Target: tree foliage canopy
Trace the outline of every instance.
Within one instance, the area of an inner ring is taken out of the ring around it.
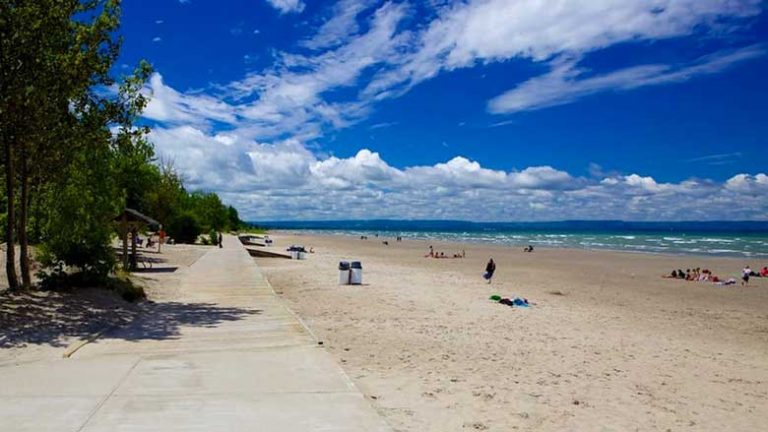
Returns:
[[[26,286],[29,279],[26,247],[29,241],[41,244],[43,264],[75,269],[104,278],[113,269],[115,262],[112,244],[115,233],[113,218],[127,207],[136,209],[161,221],[170,235],[184,241],[195,241],[200,232],[238,228],[240,223],[236,210],[226,207],[215,193],[187,192],[179,175],[170,164],[158,163],[152,144],[148,139],[149,128],[142,124],[140,116],[149,101],[144,93],[145,84],[152,71],[151,66],[142,61],[131,75],[116,79],[111,75],[120,50],[121,40],[116,33],[120,25],[120,0],[0,0],[0,137],[4,150],[0,159],[4,192],[0,199],[5,241],[20,243],[22,278]],[[9,248],[9,283],[16,284],[13,248]]]

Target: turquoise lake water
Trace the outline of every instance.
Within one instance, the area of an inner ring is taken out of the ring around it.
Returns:
[[[400,235],[409,238],[497,244],[513,247],[533,246],[590,249],[600,249],[635,252],[761,258],[768,258],[768,222],[677,222],[673,223],[653,222],[585,221],[538,223],[478,223],[453,221],[324,221],[320,222],[267,222],[258,224],[269,228],[298,230],[317,233],[375,237],[388,238]]]

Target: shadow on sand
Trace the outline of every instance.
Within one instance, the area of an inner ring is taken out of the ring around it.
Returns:
[[[219,306],[208,303],[165,302],[161,303],[145,302],[134,304],[125,302],[111,292],[98,289],[82,289],[69,293],[47,292],[14,293],[6,292],[0,293],[0,348],[19,348],[33,344],[66,347],[73,337],[85,337],[110,326],[118,326],[106,337],[129,340],[151,339],[156,340],[178,338],[182,326],[205,327],[214,327],[223,322],[239,320],[251,315],[260,314],[262,310]]]

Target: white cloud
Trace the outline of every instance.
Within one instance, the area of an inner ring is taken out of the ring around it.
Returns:
[[[726,181],[725,188],[731,191],[745,194],[756,195],[761,195],[763,199],[768,193],[768,176],[762,173],[757,175],[741,174],[735,175]]]
[[[525,220],[580,219],[673,220],[768,219],[768,177],[765,173],[737,175],[722,183],[705,180],[687,180],[677,183],[660,183],[651,177],[634,174],[596,179],[581,178],[549,166],[530,167],[517,171],[494,170],[463,157],[456,157],[444,163],[400,168],[393,167],[376,152],[364,148],[351,157],[318,157],[295,139],[267,144],[244,138],[236,133],[209,133],[191,126],[154,129],[151,136],[160,157],[171,159],[184,176],[190,188],[218,191],[228,204],[236,205],[246,219],[431,218],[482,220]]]
[[[349,37],[358,33],[359,29],[357,22],[357,16],[362,12],[375,4],[376,0],[340,0],[334,5],[331,17],[326,21],[322,25],[312,37],[303,41],[300,45],[312,49],[322,49],[335,47],[340,45],[347,41]]]
[[[414,85],[443,71],[518,57],[550,63],[551,72],[531,79],[491,101],[489,107],[492,112],[505,113],[565,103],[598,91],[625,90],[639,86],[684,81],[691,76],[715,73],[733,63],[762,54],[763,49],[757,46],[715,54],[681,66],[651,65],[629,67],[618,71],[590,76],[574,62],[589,52],[617,43],[679,36],[709,28],[724,28],[736,19],[759,13],[759,0],[625,0],[620,2],[587,0],[560,1],[546,6],[537,1],[472,0],[438,7],[433,20],[404,28],[403,23],[414,20],[409,4],[389,2],[373,9],[374,0],[341,0],[332,7],[330,16],[303,45],[316,51],[310,54],[276,52],[273,66],[248,74],[242,79],[217,86],[219,93],[212,96],[221,100],[227,117],[214,120],[231,122],[242,133],[254,138],[318,137],[325,130],[343,128],[367,116],[378,101],[402,95]],[[167,109],[156,120],[188,121],[193,112],[199,117],[208,109],[196,109],[197,103],[209,106],[215,103],[197,95],[177,92],[176,98],[187,100],[189,104],[158,104]],[[343,97],[337,89],[363,89],[345,92]],[[293,1],[284,5],[298,7],[301,2]],[[182,111],[177,114],[170,113],[176,106]],[[195,118],[195,123],[206,122],[205,118]]]
[[[580,98],[604,91],[623,91],[648,86],[676,83],[689,80],[697,76],[714,74],[736,63],[764,55],[766,50],[758,44],[733,51],[720,52],[701,58],[694,62],[678,67],[660,64],[635,66],[607,73],[585,77],[588,71],[578,68],[575,62],[570,60],[555,63],[551,72],[531,79],[504,93],[490,100],[487,109],[492,113],[512,113],[521,111],[532,110],[570,103]]]
[[[300,0],[267,0],[268,3],[282,14],[291,13],[299,13],[303,11],[306,5]]]
[[[443,71],[517,58],[527,59],[537,62],[546,62],[557,56],[566,55],[573,58],[619,43],[663,39],[687,35],[706,27],[718,29],[725,28],[736,19],[754,16],[760,12],[760,0],[579,0],[542,2],[538,0],[477,0],[456,3],[441,9],[437,16],[419,36],[418,43],[391,68],[380,72],[365,91],[369,96],[380,98],[397,96],[414,85],[431,78]]]
[[[587,72],[577,63],[592,52],[620,43],[634,43],[696,34],[715,35],[760,12],[760,0],[550,0],[468,0],[435,7],[433,15],[415,15],[416,6],[405,2],[386,2],[374,8],[374,0],[340,0],[314,34],[300,42],[297,52],[275,52],[275,64],[230,83],[222,83],[204,91],[178,91],[165,84],[160,73],[152,76],[146,90],[154,95],[144,116],[161,124],[151,133],[159,155],[174,160],[192,189],[216,190],[248,219],[321,219],[391,217],[470,219],[474,220],[619,218],[623,219],[766,219],[768,211],[767,175],[742,173],[722,183],[696,179],[667,184],[639,173],[624,175],[595,168],[588,179],[546,165],[508,171],[490,168],[463,156],[430,165],[394,167],[376,152],[364,148],[351,157],[326,156],[304,145],[329,129],[339,129],[365,118],[378,101],[402,95],[415,85],[446,71],[514,59],[543,64],[551,70],[518,85],[491,102],[491,111],[504,113],[562,104],[593,93],[684,81],[694,76],[716,73],[732,64],[764,53],[761,45],[723,52],[678,64],[631,65],[612,72]],[[301,12],[305,4],[299,0],[267,0],[282,13]]]
[[[162,41],[162,38],[158,36],[152,39],[152,42],[157,43]]]
[[[143,114],[147,118],[158,121],[172,123],[206,124],[213,120],[232,124],[236,123],[236,108],[217,98],[211,96],[180,93],[172,88],[165,85],[162,77],[159,73],[155,73],[150,78],[149,84],[146,90],[151,99]]]
[[[226,85],[227,96],[238,102],[240,115],[266,137],[277,136],[287,132],[317,130],[325,124],[339,129],[367,114],[369,104],[364,101],[328,102],[323,99],[323,94],[335,89],[354,86],[364,70],[382,63],[395,54],[403,39],[396,35],[397,25],[405,15],[404,7],[390,3],[378,9],[369,20],[369,31],[355,37],[336,49],[326,51],[313,57],[281,53],[274,68],[248,75],[241,80]]]

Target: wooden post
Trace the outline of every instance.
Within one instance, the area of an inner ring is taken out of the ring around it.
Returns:
[[[127,214],[125,211],[122,216],[122,222],[121,226],[123,245],[123,269],[128,271],[128,248],[127,244],[128,238],[128,229]]]
[[[131,264],[135,266],[136,263],[138,263],[137,250],[137,241],[138,227],[134,225],[131,229],[131,248],[132,260]],[[136,270],[135,267],[130,270]]]

